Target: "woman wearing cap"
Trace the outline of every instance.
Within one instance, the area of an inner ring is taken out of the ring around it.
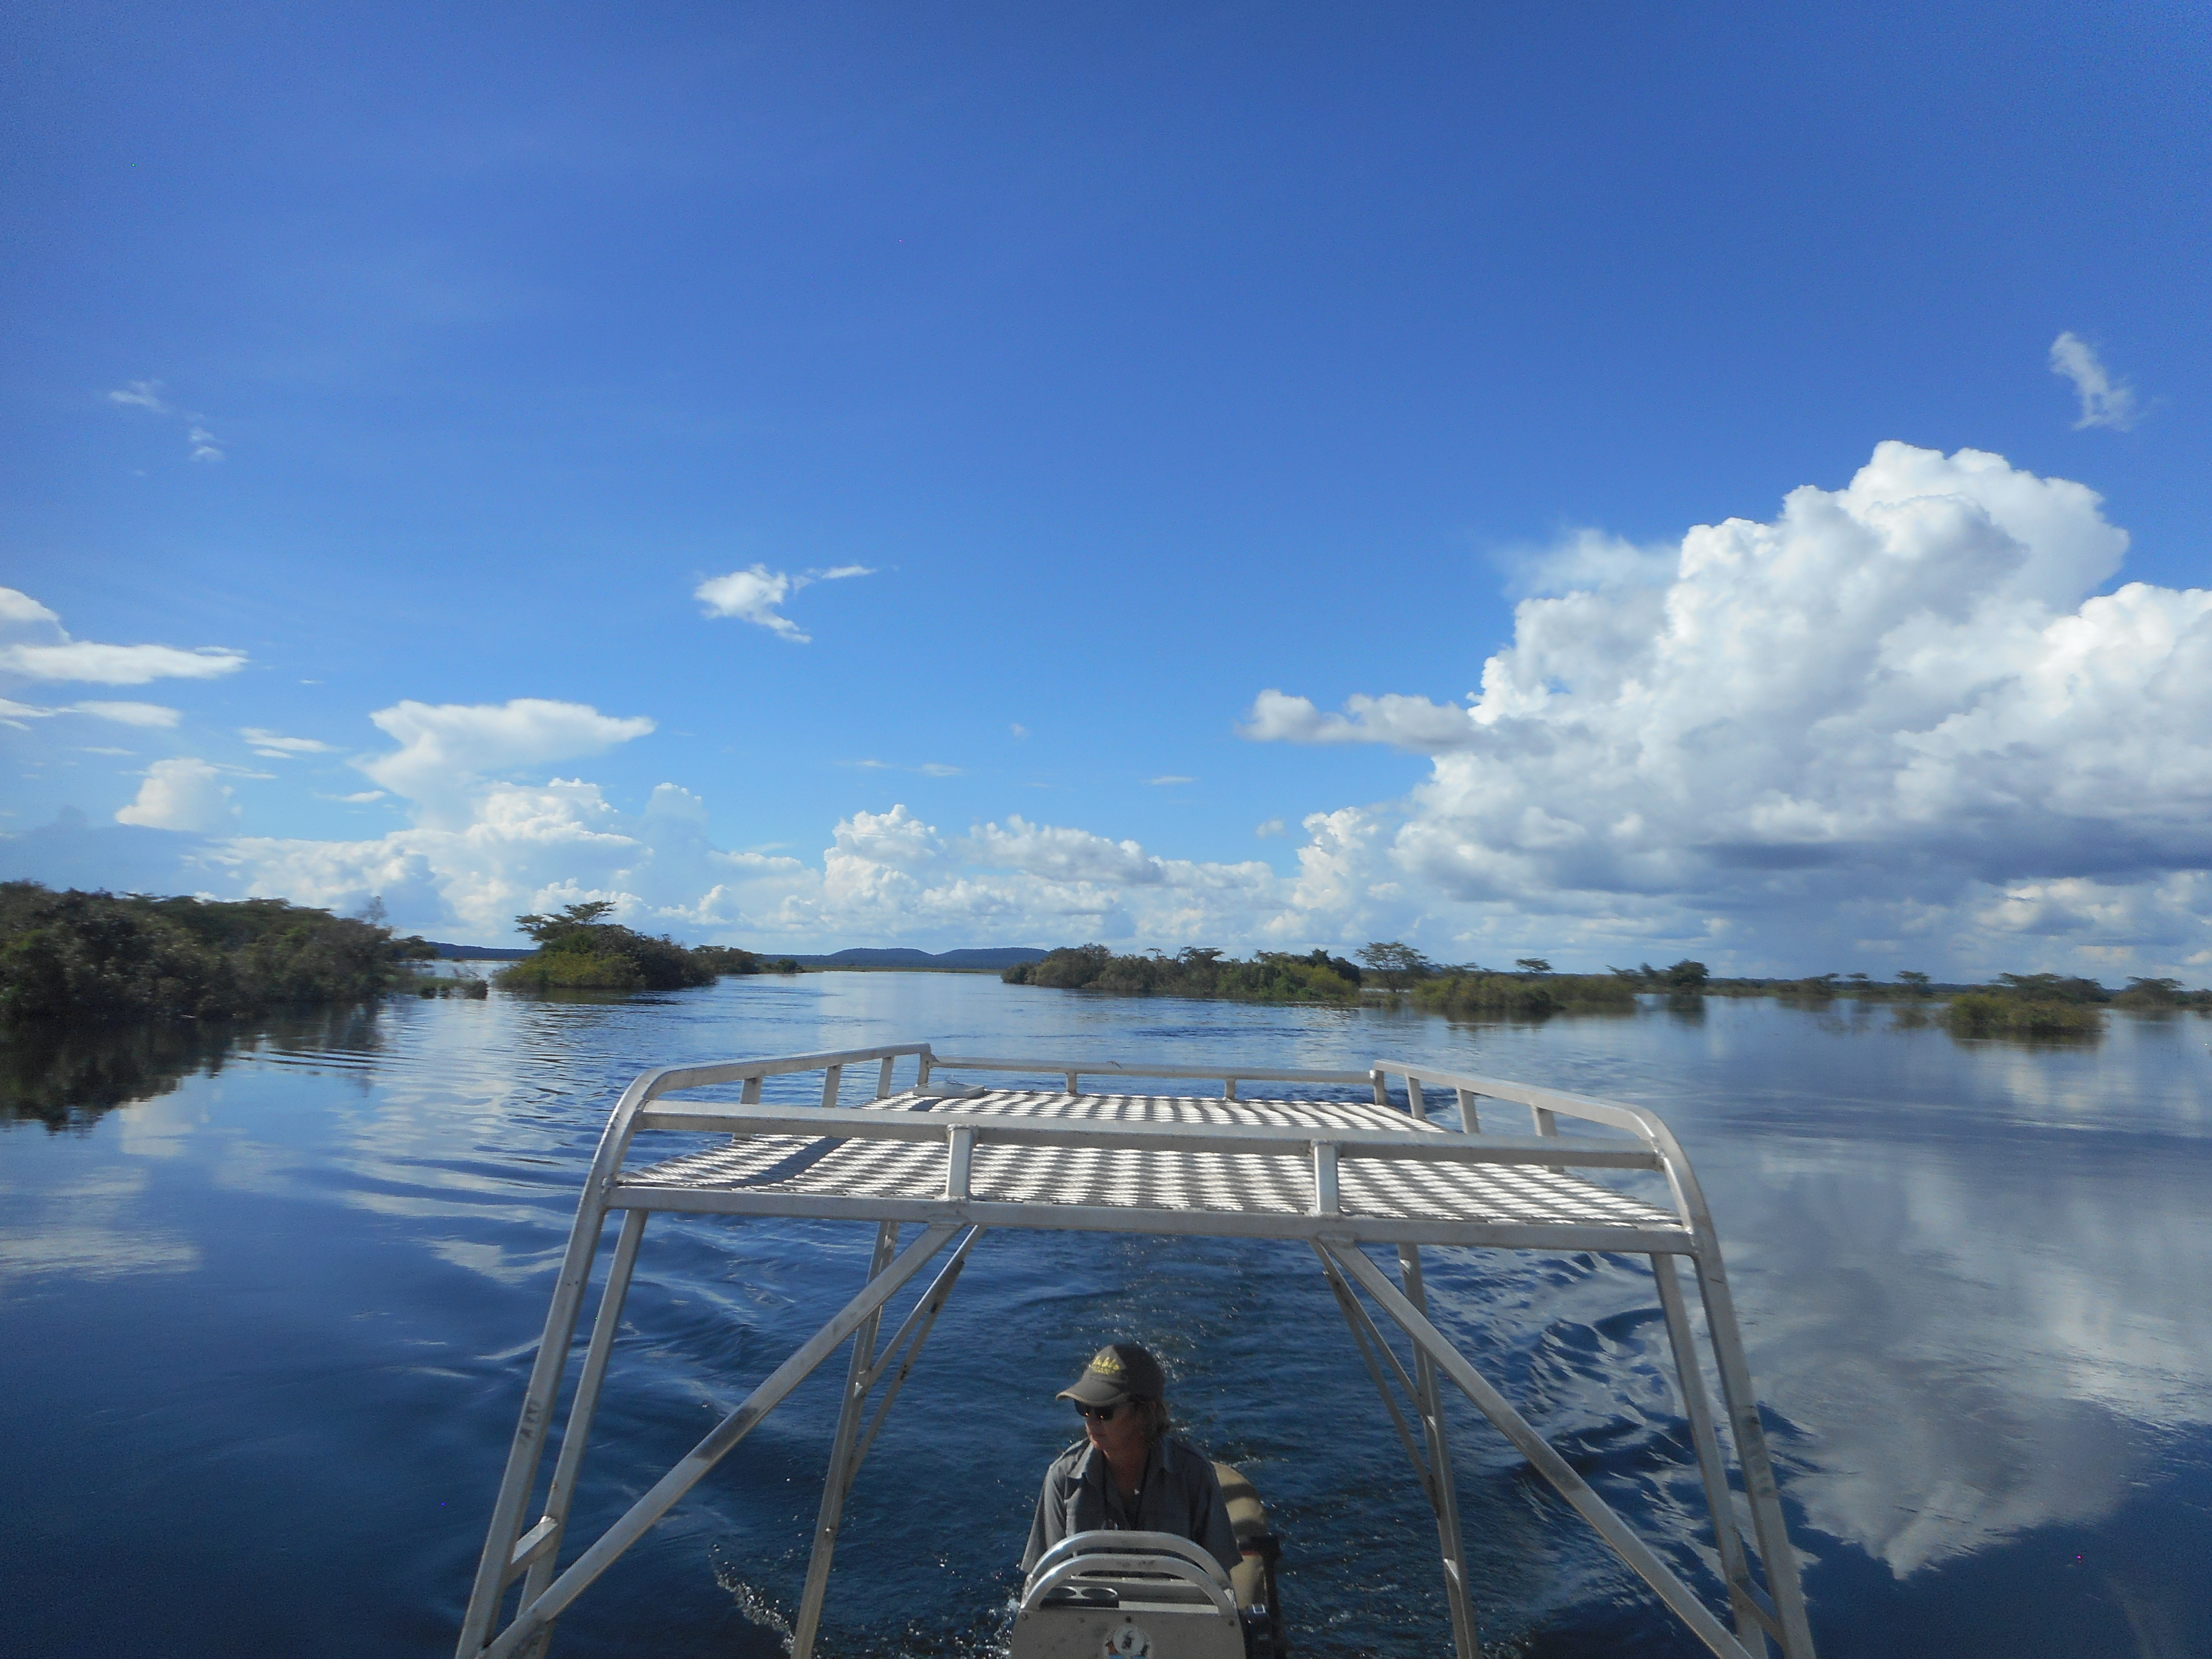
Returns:
[[[1084,1422],[1085,1436],[1057,1457],[1047,1470],[1022,1567],[1025,1575],[1053,1546],[1075,1533],[1102,1528],[1165,1532],[1189,1539],[1212,1553],[1226,1573],[1239,1565],[1240,1553],[1212,1465],[1206,1455],[1169,1433],[1164,1372],[1152,1355],[1135,1344],[1112,1344],[1100,1349],[1075,1382],[1055,1397],[1073,1401]]]

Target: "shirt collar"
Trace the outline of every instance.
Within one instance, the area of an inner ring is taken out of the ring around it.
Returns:
[[[1110,1469],[1099,1449],[1089,1442],[1086,1436],[1083,1459],[1076,1472],[1079,1480],[1095,1480],[1103,1490],[1110,1478]],[[1167,1462],[1167,1436],[1163,1434],[1154,1436],[1139,1488],[1139,1494],[1147,1490],[1155,1474],[1165,1469]]]

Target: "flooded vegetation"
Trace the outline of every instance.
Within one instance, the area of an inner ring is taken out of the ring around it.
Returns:
[[[2050,974],[2004,974],[1985,985],[1938,985],[1926,974],[1907,969],[1888,983],[1863,974],[1826,973],[1793,979],[1715,977],[1703,963],[1686,958],[1660,969],[1647,963],[1598,975],[1557,973],[1543,957],[1522,957],[1513,971],[1437,964],[1401,941],[1376,941],[1356,951],[1362,966],[1320,949],[1304,955],[1262,952],[1243,961],[1208,948],[1117,955],[1103,944],[1063,948],[1002,972],[1005,983],[1132,996],[1172,996],[1265,1002],[1349,1004],[1405,994],[1416,1006],[1466,1022],[1540,1023],[1560,1015],[1626,1015],[1656,1004],[1680,1016],[1695,1016],[1705,998],[1771,999],[1795,1006],[1823,1007],[1838,1001],[1888,1007],[1900,1029],[1936,1025],[1965,1040],[2094,1040],[2104,1031],[2106,1008],[2146,1014],[2212,1013],[2212,989],[2186,989],[2178,979],[2136,977],[2117,993],[2092,979]]]
[[[1617,976],[1448,971],[1424,980],[1413,990],[1417,1004],[1456,1018],[1474,1019],[1540,1020],[1567,1012],[1633,1013],[1639,1005],[1636,990]]]
[[[1011,965],[1000,975],[1004,983],[1127,995],[1162,995],[1254,1001],[1348,1003],[1359,998],[1363,971],[1347,960],[1319,949],[1303,956],[1261,951],[1247,961],[1231,957],[1218,949],[1188,946],[1171,957],[1160,951],[1118,956],[1103,945],[1055,949],[1039,961]]]

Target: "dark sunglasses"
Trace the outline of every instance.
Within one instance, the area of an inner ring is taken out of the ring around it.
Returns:
[[[1076,1408],[1080,1416],[1087,1419],[1106,1422],[1113,1420],[1116,1414],[1127,1401],[1121,1401],[1109,1405],[1096,1406],[1076,1402]]]

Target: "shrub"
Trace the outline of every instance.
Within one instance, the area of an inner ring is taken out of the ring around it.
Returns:
[[[2082,1002],[2043,1000],[1988,992],[1969,992],[1953,998],[1945,1011],[1945,1024],[1955,1036],[2075,1036],[2094,1035],[2102,1030],[2102,1013],[2096,1006]]]
[[[716,975],[749,975],[770,971],[770,965],[753,952],[732,946],[702,945],[692,948],[692,955],[701,964]]]
[[[1475,971],[1455,973],[1419,984],[1413,994],[1420,1005],[1452,1016],[1516,1020],[1540,1020],[1567,1012],[1632,1012],[1637,1006],[1634,985],[1617,975],[1527,976]]]
[[[1345,1002],[1358,998],[1362,974],[1353,964],[1319,949],[1304,955],[1262,951],[1249,961],[1225,957],[1216,948],[1188,947],[1171,958],[1160,952],[1118,956],[1101,944],[1056,949],[1038,961],[1012,965],[1000,973],[1003,982],[1121,994],[1163,994],[1248,1000]]]

